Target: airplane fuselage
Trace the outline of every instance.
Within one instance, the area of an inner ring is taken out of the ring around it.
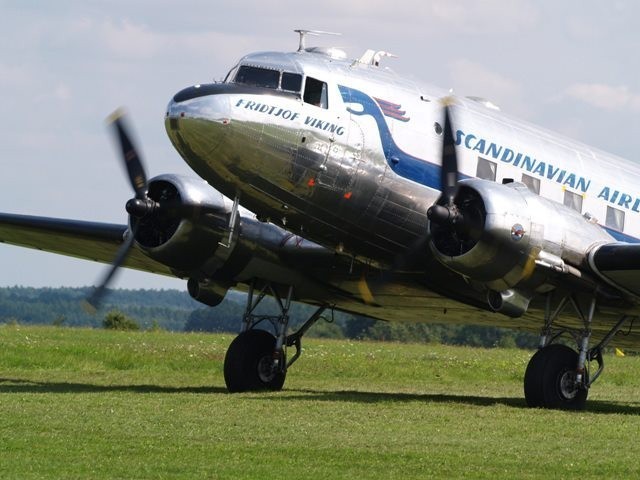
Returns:
[[[115,260],[88,303],[97,306],[113,274],[122,265],[184,278],[191,296],[206,305],[217,306],[234,285],[248,290],[247,303],[240,333],[227,350],[224,369],[225,382],[231,391],[281,390],[287,370],[301,353],[300,337],[329,309],[367,315],[382,320],[484,324],[540,332],[539,349],[528,364],[524,384],[526,401],[531,407],[582,408],[591,385],[603,370],[603,350],[615,339],[617,345],[638,345],[640,335],[634,327],[640,315],[640,194],[634,182],[640,175],[640,166],[501,114],[492,103],[480,99],[450,97],[442,90],[402,78],[378,64],[387,53],[368,51],[358,60],[350,61],[337,49],[304,48],[305,35],[320,33],[300,30],[300,49],[294,53],[255,53],[242,58],[222,83],[195,85],[177,93],[167,107],[165,127],[174,146],[200,179],[168,174],[148,179],[120,111],[111,119],[135,197],[128,201],[129,227],[6,214],[0,215],[1,241],[102,261]],[[289,334],[289,309],[293,299],[319,306],[296,332]],[[276,298],[277,314],[264,316],[255,309],[267,294]],[[575,350],[556,341],[563,335],[575,341]],[[288,347],[297,348],[294,357],[286,356]],[[273,333],[257,327],[267,321]]]
[[[223,84],[195,86],[178,93],[168,107],[166,125],[169,136],[187,163],[213,186],[232,198],[238,194],[242,204],[260,216],[328,247],[363,257],[390,261],[425,233],[428,209],[439,197],[440,158],[442,127],[440,100],[447,94],[442,90],[408,81],[383,68],[334,58],[324,53],[302,51],[294,53],[262,53],[245,56]],[[626,161],[624,175],[612,166],[624,161],[503,115],[479,101],[455,98],[454,120],[461,174],[470,177],[479,177],[499,182],[509,179],[521,182],[540,195],[596,218],[615,239],[631,241],[640,236],[640,198],[630,180],[640,172],[640,168]],[[259,86],[250,78],[238,79],[238,70],[244,67],[249,73],[271,71],[301,76],[297,91],[285,91],[282,85]],[[323,104],[319,104],[307,91],[322,84]]]

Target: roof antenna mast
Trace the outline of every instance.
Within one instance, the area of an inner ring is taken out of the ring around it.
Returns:
[[[298,52],[306,50],[306,44],[305,40],[307,35],[319,36],[320,35],[334,35],[338,36],[342,34],[339,33],[331,32],[315,30],[296,29],[293,31],[300,35],[299,42]]]

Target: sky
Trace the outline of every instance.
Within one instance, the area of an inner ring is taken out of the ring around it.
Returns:
[[[239,58],[247,53],[266,50],[296,51],[299,39],[292,29],[301,28],[340,32],[343,36],[313,38],[308,44],[342,47],[355,59],[367,49],[384,50],[399,56],[386,63],[398,73],[453,90],[457,94],[488,98],[505,112],[615,154],[640,162],[640,34],[637,30],[640,2],[575,0],[395,0],[325,0],[321,2],[280,1],[116,0],[0,1],[0,211],[125,224],[124,202],[132,195],[105,126],[105,118],[119,106],[127,107],[150,176],[165,173],[191,173],[167,139],[163,121],[165,107],[172,95],[186,86],[222,79]],[[103,265],[0,244],[0,286],[82,286],[96,283]],[[127,270],[121,273],[114,286],[126,288],[186,288],[186,282]]]

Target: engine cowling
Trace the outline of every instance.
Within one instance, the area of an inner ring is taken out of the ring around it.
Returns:
[[[221,193],[212,188],[203,180],[177,175],[162,175],[149,180],[148,197],[156,202],[173,205],[168,210],[151,214],[140,219],[130,216],[129,220],[131,228],[136,231],[135,238],[136,245],[148,256],[186,275],[190,275],[197,270],[199,276],[212,274],[216,265],[209,266],[210,273],[206,271],[206,264],[216,257],[216,252],[220,247],[219,243],[228,231],[230,209]]]
[[[557,259],[558,264],[581,265],[591,247],[598,243],[611,241],[611,237],[600,227],[576,211],[558,203],[539,196],[520,183],[501,184],[479,179],[459,181],[459,189],[454,202],[464,222],[464,228],[457,228],[453,225],[430,221],[431,249],[438,260],[449,268],[497,292],[503,292],[516,286],[533,274],[537,262]],[[527,285],[529,289],[536,286]]]

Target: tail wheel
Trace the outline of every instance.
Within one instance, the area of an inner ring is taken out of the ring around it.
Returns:
[[[224,368],[225,383],[230,393],[239,392],[269,390],[274,391],[281,390],[285,381],[286,371],[282,367],[285,363],[285,359],[281,358],[278,366],[274,367],[274,355],[276,340],[272,334],[266,331],[252,329],[242,333],[235,338],[230,345],[225,357]]]
[[[578,361],[578,353],[566,346],[558,344],[553,344],[540,349],[531,359],[525,372],[524,385],[524,391],[527,404],[531,407],[540,407],[554,409],[579,410],[583,409],[588,395],[588,390],[576,384],[576,368]]]

